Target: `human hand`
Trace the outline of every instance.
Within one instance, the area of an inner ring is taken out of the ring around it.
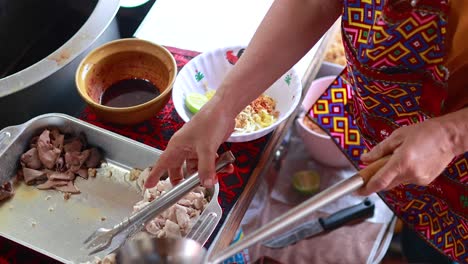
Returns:
[[[455,156],[453,149],[454,147],[449,134],[440,119],[435,118],[421,123],[400,128],[396,130],[387,138],[376,146],[369,152],[361,156],[362,161],[369,164],[376,161],[385,156],[391,155],[388,161],[369,181],[358,193],[366,196],[378,191],[391,189],[401,184],[406,184],[410,183],[424,186],[430,184],[434,179],[438,177]]]
[[[177,132],[173,136],[169,142],[166,149],[154,165],[145,184],[145,188],[152,188],[157,184],[161,176],[167,171],[172,184],[176,184],[183,179],[182,164],[186,161],[187,173],[192,174],[198,170],[202,185],[206,187],[212,187],[217,181],[215,173],[215,163],[219,146],[230,136],[234,128],[234,117],[230,114],[226,113],[222,108],[217,106],[217,100],[214,96],[196,115]],[[223,172],[233,172],[233,166],[229,165]]]

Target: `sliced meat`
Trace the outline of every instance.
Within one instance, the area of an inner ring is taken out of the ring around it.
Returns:
[[[43,171],[35,170],[27,168],[23,168],[22,170],[23,172],[23,176],[26,183],[26,184],[30,185],[34,184],[38,182],[47,180],[47,177],[45,172]]]
[[[72,181],[68,181],[67,185],[63,186],[54,186],[54,190],[55,189],[62,192],[67,193],[76,194],[80,193],[79,189],[74,185]]]
[[[36,186],[37,188],[42,190],[51,189],[56,188],[54,187],[64,186],[68,185],[69,181],[61,180],[50,180],[50,179],[45,182]]]
[[[38,152],[36,148],[31,148],[31,149],[24,153],[21,157],[21,163],[23,167],[25,167],[36,170],[41,168],[42,166],[42,164],[40,160],[39,159]]]
[[[66,170],[65,162],[63,157],[59,157],[56,161],[56,163],[55,167],[57,171],[62,172]]]
[[[1,185],[0,186],[0,201],[4,200],[13,196],[14,194],[14,192],[12,184],[10,181],[8,181]]]
[[[76,173],[78,176],[84,179],[88,179],[88,169],[82,168],[80,168]]]
[[[38,155],[40,160],[45,167],[49,169],[52,169],[55,165],[56,161],[59,156],[61,152],[60,149],[57,148],[52,145],[50,139],[50,131],[48,130],[44,130],[44,131],[39,137],[37,144]]]
[[[82,152],[66,152],[65,155],[65,161],[67,169],[72,172],[76,173],[82,166],[90,155],[90,150],[86,150]]]
[[[80,138],[76,137],[74,138],[73,138],[68,142],[64,145],[64,151],[65,153],[74,152],[81,152],[82,148],[83,148],[83,144]]]
[[[85,163],[86,167],[90,168],[94,168],[98,167],[102,159],[102,155],[100,151],[96,148],[93,148],[89,149],[90,154]]]
[[[53,146],[61,150],[62,152],[64,141],[64,135],[60,133],[61,132],[57,129],[56,128],[52,129],[50,133],[52,141],[51,139],[51,141]]]
[[[75,174],[72,172],[54,172],[48,176],[49,180],[60,180],[73,181],[75,178]]]
[[[32,138],[30,142],[30,148],[36,148],[37,146],[37,142],[39,138],[39,136],[36,136]]]
[[[78,137],[81,141],[82,143],[83,149],[87,149],[88,147],[88,142],[86,136],[83,132],[80,132],[78,136]]]

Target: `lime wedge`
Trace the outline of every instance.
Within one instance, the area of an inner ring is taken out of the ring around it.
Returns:
[[[190,112],[194,114],[196,113],[202,108],[204,104],[208,102],[208,98],[205,95],[197,93],[190,93],[188,94],[187,94],[185,99],[185,103]]]
[[[315,171],[308,170],[306,171],[299,171],[294,174],[292,180],[293,187],[298,191],[303,194],[310,195],[315,193],[319,191],[320,185],[320,175]]]

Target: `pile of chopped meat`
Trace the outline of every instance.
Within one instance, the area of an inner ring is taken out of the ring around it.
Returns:
[[[38,136],[33,138],[30,144],[30,149],[22,155],[20,160],[21,166],[17,173],[17,180],[24,179],[24,182],[29,185],[36,185],[37,188],[42,190],[49,189],[54,189],[67,194],[76,194],[80,192],[73,182],[77,176],[86,179],[90,176],[94,176],[96,167],[100,165],[102,157],[101,151],[94,147],[89,147],[86,138],[83,133],[78,136],[65,135],[55,128],[52,129],[46,129]]]
[[[187,235],[193,225],[194,225],[201,213],[206,207],[208,203],[208,194],[206,188],[200,186],[196,188],[171,207],[146,224],[146,231],[154,235],[159,238],[172,237],[179,237]],[[139,201],[134,207],[134,213],[140,210],[149,204],[149,203],[163,195],[172,188],[169,178],[164,180],[159,181],[155,187],[145,190],[143,196],[143,200]],[[140,173],[136,178],[137,184],[142,190],[145,182],[149,175],[150,169],[148,168]]]

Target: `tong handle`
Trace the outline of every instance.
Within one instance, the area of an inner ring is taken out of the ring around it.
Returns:
[[[379,170],[387,163],[390,158],[390,155],[388,155],[370,164],[366,167],[358,172],[358,173],[362,178],[364,181],[364,183],[367,183],[370,179],[371,177],[375,175],[375,173]]]
[[[154,201],[140,211],[127,218],[112,228],[118,233],[130,226],[131,224],[137,228],[131,232],[138,232],[141,228],[147,222],[173,205],[182,198],[194,188],[200,185],[200,180],[198,172],[196,172],[175,186],[165,194],[158,198],[156,202]],[[216,172],[219,172],[227,166],[235,161],[235,157],[230,150],[220,155],[215,165]]]

